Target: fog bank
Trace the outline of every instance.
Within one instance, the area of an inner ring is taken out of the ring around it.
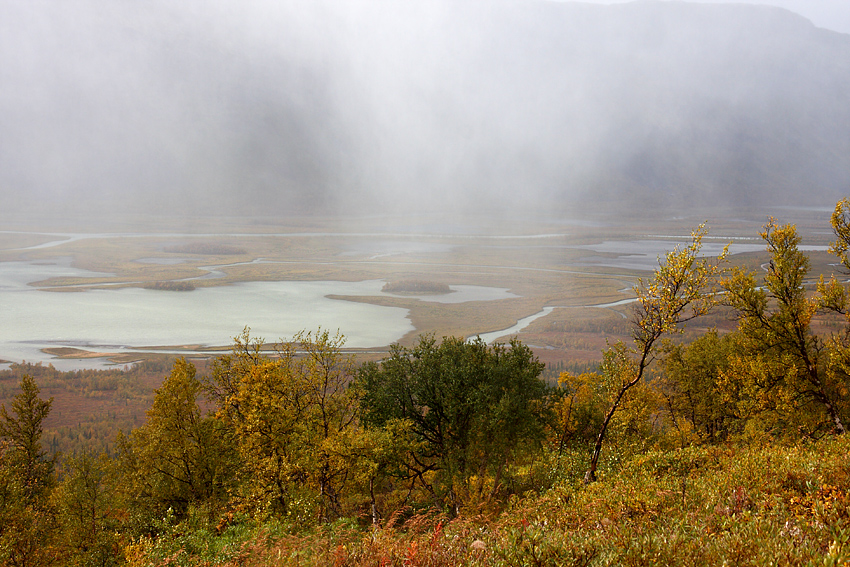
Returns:
[[[101,2],[93,0],[0,1],[0,189],[4,215],[35,212],[248,215],[336,214],[438,210],[567,210],[592,201],[674,209],[709,204],[829,205],[850,187],[850,36],[821,29],[789,11],[767,6],[646,2],[611,5],[526,1],[471,2],[447,0],[425,2],[298,0]]]

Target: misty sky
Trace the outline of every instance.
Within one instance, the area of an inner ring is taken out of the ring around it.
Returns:
[[[700,0],[701,3],[742,3],[772,5],[781,7],[802,15],[813,22],[816,26],[844,33],[850,33],[850,1],[846,0]],[[610,4],[629,2],[634,0],[581,0],[590,3]]]
[[[421,2],[389,0],[149,0],[145,2],[89,0],[0,0],[0,216],[20,212],[280,215],[445,209],[461,211],[535,209],[548,211],[577,200],[679,207],[702,203],[741,205],[770,201],[785,204],[828,203],[850,190],[850,36],[815,28],[796,15],[763,7],[674,2],[637,2],[612,6],[536,0],[428,0]],[[775,0],[823,26],[840,23],[850,1]]]

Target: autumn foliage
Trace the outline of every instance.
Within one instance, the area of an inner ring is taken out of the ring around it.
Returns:
[[[705,258],[700,251],[706,228],[698,227],[689,245],[663,256],[653,277],[638,281],[630,344],[610,344],[597,368],[577,374],[565,372],[551,385],[541,378],[543,367],[529,347],[518,341],[494,345],[452,337],[422,336],[412,348],[395,345],[382,361],[361,363],[343,351],[344,337],[324,330],[302,332],[272,348],[245,330],[205,372],[179,358],[153,394],[144,422],[122,433],[101,452],[79,450],[62,456],[44,438],[44,423],[57,403],[42,398],[34,376],[22,375],[14,400],[0,411],[0,565],[310,565],[361,566],[536,565],[847,565],[850,560],[850,442],[844,433],[850,414],[850,303],[846,283],[835,276],[813,279],[795,227],[770,219],[761,234],[770,258],[761,272],[727,267],[727,257]],[[850,271],[850,202],[841,201],[833,214],[834,252]],[[734,323],[733,330],[681,334],[684,324],[714,309],[722,309]],[[115,389],[130,387],[110,373]]]

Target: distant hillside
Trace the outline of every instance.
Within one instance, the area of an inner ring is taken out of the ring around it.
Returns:
[[[105,3],[90,0],[0,3],[0,185],[4,214],[39,210],[224,214],[285,214],[448,209],[551,208],[592,201],[678,208],[702,204],[746,205],[768,199],[775,205],[829,205],[850,191],[850,35],[822,30],[788,11],[764,6],[647,1],[606,6],[566,2],[437,0],[429,2],[302,0],[274,3],[260,1]]]

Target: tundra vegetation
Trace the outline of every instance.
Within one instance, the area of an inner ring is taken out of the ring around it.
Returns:
[[[422,293],[435,294],[444,294],[452,292],[448,284],[436,282],[419,280],[402,280],[400,281],[394,281],[386,283],[382,288],[382,292],[393,293],[407,293],[418,294]]]
[[[761,269],[727,268],[725,253],[710,259],[699,254],[706,228],[698,227],[690,245],[667,253],[652,277],[637,283],[630,342],[610,343],[599,366],[582,372],[561,372],[556,384],[542,380],[544,368],[529,347],[518,341],[490,346],[480,340],[422,335],[413,346],[395,345],[383,360],[360,362],[343,351],[344,337],[321,330],[301,333],[271,349],[245,329],[227,353],[201,372],[188,360],[178,359],[151,399],[146,419],[105,445],[79,443],[63,455],[44,434],[44,422],[61,404],[41,398],[36,378],[52,379],[48,373],[24,374],[9,408],[0,408],[0,561],[6,565],[573,565],[848,565],[850,558],[850,441],[845,433],[850,413],[850,290],[838,277],[813,279],[795,227],[770,219],[761,233],[771,259]],[[831,250],[850,271],[850,201],[838,202],[831,222],[836,238]],[[684,322],[718,309],[735,320],[735,328],[680,335]],[[113,375],[109,387],[130,388]]]
[[[178,282],[170,281],[164,282],[153,282],[145,284],[143,287],[147,289],[170,291],[192,291],[195,289],[195,285],[189,281],[182,281]]]

